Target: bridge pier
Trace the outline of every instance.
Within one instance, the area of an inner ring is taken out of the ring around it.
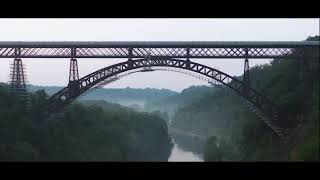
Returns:
[[[76,81],[70,81],[68,85],[69,90],[66,98],[68,100],[72,98],[74,98],[78,96],[80,92],[80,85],[78,80]]]
[[[189,58],[190,54],[190,50],[188,47],[186,50],[187,54],[186,65],[186,69],[190,69],[190,59]]]
[[[24,71],[24,67],[20,58],[15,58],[13,62],[13,64],[11,64],[11,70],[10,79],[11,77],[10,83],[11,89],[18,92],[19,91],[24,91],[26,90],[25,77]]]
[[[28,109],[31,107],[31,101],[30,96],[27,92],[26,87],[26,81],[25,68],[20,57],[20,50],[19,48],[15,48],[15,60],[14,58],[13,64],[11,64],[10,83],[11,91],[17,95],[22,102],[23,103],[25,104],[27,110]]]
[[[246,97],[248,97],[250,88],[249,70],[249,62],[247,56],[248,58],[248,49],[246,49],[246,56],[244,64],[244,68],[243,83],[243,95]]]
[[[77,81],[79,78],[78,69],[78,65],[76,57],[76,48],[71,48],[71,57],[72,57],[70,61],[69,77],[69,82],[72,81]]]
[[[78,66],[77,59],[73,58],[70,61],[69,77],[69,82],[71,81],[75,81],[79,80]]]
[[[132,48],[129,48],[128,51],[128,58],[129,56],[128,61],[128,65],[129,69],[132,69],[133,67],[132,54]]]
[[[74,97],[76,97],[79,92],[80,88],[79,79],[78,65],[76,57],[76,50],[77,49],[73,48],[71,50],[71,55],[72,57],[70,61],[69,77],[69,81],[68,86],[70,90],[68,95],[67,99]]]

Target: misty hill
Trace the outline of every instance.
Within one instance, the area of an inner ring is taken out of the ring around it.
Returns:
[[[197,99],[204,97],[205,94],[216,91],[217,88],[205,86],[189,86],[191,87],[185,89],[180,93],[175,94],[168,97],[166,97],[152,101],[149,101],[145,106],[145,110],[150,111],[148,112],[156,111],[167,112],[170,118],[172,118],[172,117],[175,112],[177,108],[190,103]]]
[[[65,109],[64,116],[53,121],[47,119],[45,110],[48,106],[47,95],[44,91],[38,91],[30,94],[32,106],[27,112],[24,105],[19,97],[11,93],[8,85],[0,83],[0,161],[42,161],[114,161],[168,161],[173,145],[171,138],[168,133],[168,127],[164,120],[153,114],[137,112],[117,104],[110,103],[103,101],[76,101]]]
[[[174,95],[178,94],[177,92],[170,90],[166,89],[144,88],[146,89],[136,88],[132,88],[129,87],[125,88],[104,88],[92,90],[85,94],[80,96],[78,100],[102,100],[127,106],[137,106],[137,108],[143,107],[145,103],[149,101],[153,101],[165,98]],[[64,87],[50,86],[36,86],[32,85],[27,87],[29,91],[34,92],[41,89],[45,90],[47,94],[51,95],[63,88]]]
[[[278,138],[267,125],[252,112],[245,103],[245,100],[228,88],[225,87],[208,93],[199,99],[195,99],[185,104],[177,110],[173,118],[171,125],[176,128],[202,135],[212,137],[207,141],[207,145],[205,149],[205,161],[226,160],[269,160],[273,161],[286,159],[287,155],[281,151],[282,146]],[[301,124],[301,129],[294,133],[300,136],[295,137],[296,144],[290,148],[290,160],[319,160],[319,127],[319,95],[319,60],[305,59],[310,64],[305,67],[304,80],[302,81],[300,61],[293,59],[275,59],[269,64],[255,66],[250,69],[250,78],[251,86],[259,91],[264,93],[278,105],[279,121],[282,124],[293,127],[299,123]],[[315,40],[319,41],[319,36],[307,39],[310,40]],[[308,53],[320,53],[314,51]],[[302,117],[302,121],[298,121]]]
[[[85,106],[94,106],[92,105],[98,106],[105,110],[112,111],[118,113],[120,113],[124,111],[134,111],[133,109],[116,103],[112,103],[102,100],[82,100],[80,103]]]
[[[48,95],[49,96],[53,95],[55,93],[64,88],[65,87],[59,86],[40,86],[32,85],[28,85],[27,88],[28,91],[32,92],[36,92],[36,91],[44,89],[45,91]]]

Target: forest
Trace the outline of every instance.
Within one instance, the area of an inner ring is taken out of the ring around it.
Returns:
[[[270,64],[261,65],[250,68],[250,82],[252,87],[265,94],[276,103],[280,115],[279,121],[292,129],[293,138],[293,143],[286,148],[290,152],[283,152],[283,145],[269,127],[250,110],[249,106],[244,99],[226,87],[216,87],[198,98],[194,99],[189,103],[179,107],[172,120],[172,126],[181,129],[209,137],[206,143],[203,147],[204,157],[205,161],[271,161],[292,160],[296,161],[313,160],[319,160],[319,60],[315,59],[304,59],[309,63],[302,69],[300,61],[292,59],[273,59]],[[306,40],[319,41],[319,36],[310,37]],[[300,124],[299,128],[295,129],[294,127]],[[312,53],[320,53],[318,52],[309,52]]]
[[[119,105],[105,102],[76,102],[67,108],[62,118],[57,120],[47,120],[44,109],[48,105],[47,96],[43,89],[32,93],[31,98],[32,107],[27,112],[24,106],[20,99],[10,92],[9,87],[5,84],[0,84],[0,161],[167,161],[173,145],[168,134],[168,127],[164,120],[155,115],[147,113],[139,113]]]

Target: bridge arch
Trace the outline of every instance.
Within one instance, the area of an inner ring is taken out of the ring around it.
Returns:
[[[200,81],[207,83],[207,85],[212,86],[210,87],[222,88],[222,87],[221,83],[200,74],[189,71],[183,69],[164,67],[152,67],[152,70],[150,67],[150,70],[140,69],[131,70],[123,73],[118,74],[109,78],[108,78],[92,87],[88,90],[80,95],[80,97],[90,92],[91,91],[95,91],[93,90],[98,89],[110,84],[121,79],[131,75],[134,74],[147,71],[151,71],[153,72],[157,71],[178,73],[189,76]]]
[[[208,66],[193,62],[184,60],[176,59],[170,58],[172,59],[158,59],[152,60],[142,59],[127,61],[115,64],[101,69],[91,73],[79,79],[77,83],[75,84],[77,92],[72,92],[71,83],[66,87],[55,94],[49,100],[56,100],[62,97],[66,102],[71,102],[81,94],[92,87],[105,80],[111,77],[124,72],[136,69],[148,67],[167,67],[178,68],[186,70],[195,72],[213,79],[236,91],[239,95],[244,96],[243,93],[244,86],[242,81],[223,72],[214,68]],[[262,106],[264,101],[265,102],[273,104],[268,98],[262,95],[262,94],[251,88],[250,89],[248,100],[254,103],[258,106]]]
[[[68,84],[69,85],[53,95],[49,99],[50,105],[57,107],[52,109],[60,108],[69,104],[82,94],[91,88],[105,80],[111,77],[127,71],[143,68],[152,67],[169,67],[182,69],[198,73],[208,77],[222,84],[235,91],[239,95],[246,99],[249,103],[253,105],[255,113],[282,139],[286,141],[286,131],[280,127],[277,121],[277,109],[275,104],[268,98],[261,93],[250,87],[248,87],[249,92],[244,92],[245,88],[244,82],[240,80],[214,68],[188,60],[184,60],[173,58],[160,58],[152,59],[140,58],[142,59],[130,60],[108,66],[91,73],[81,78],[77,81]]]

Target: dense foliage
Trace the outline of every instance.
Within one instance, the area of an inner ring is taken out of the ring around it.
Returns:
[[[23,105],[15,95],[10,93],[9,88],[2,84],[0,87],[0,161],[167,161],[173,145],[171,139],[168,135],[168,129],[164,120],[155,115],[135,112],[127,108],[117,105],[104,102],[93,102],[75,103],[68,107],[63,118],[58,121],[46,121],[43,110],[47,103],[46,99],[47,95],[44,91],[38,91],[32,94],[32,109],[26,112]]]
[[[223,88],[217,88],[208,93],[203,97],[198,98],[178,109],[173,119],[172,126],[184,130],[211,137],[204,148],[205,150],[205,160],[211,161],[216,160],[286,160],[286,154],[278,138],[263,121],[262,121],[250,110],[244,99],[225,87]],[[252,87],[265,94],[277,104],[279,108],[279,120],[282,125],[291,128],[296,127],[300,119],[302,119],[302,127],[293,133],[299,136],[293,137],[296,143],[293,147],[285,147],[290,149],[290,160],[319,160],[319,60],[304,58],[306,63],[302,66],[301,61],[292,59],[283,60],[279,59],[275,59],[269,64],[255,66],[250,69],[250,81]],[[308,40],[319,41],[319,36],[307,38]],[[219,152],[232,152],[228,154]],[[310,53],[320,53],[318,52],[307,52]],[[219,146],[222,142],[223,146]]]

